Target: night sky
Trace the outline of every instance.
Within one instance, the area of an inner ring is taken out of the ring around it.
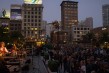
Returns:
[[[102,26],[102,5],[105,4],[109,4],[109,0],[71,0],[74,1],[78,1],[79,2],[78,5],[79,5],[78,8],[79,13],[78,16],[79,20],[85,20],[86,17],[93,17],[94,23],[94,27],[97,27]],[[61,13],[60,9],[61,9],[60,5],[63,0],[43,0],[44,11],[43,12],[43,19],[49,21],[47,22],[51,22],[55,20],[59,20],[60,22],[61,18]],[[0,11],[3,9],[9,10],[11,4],[22,4],[23,2],[23,0],[0,0]]]

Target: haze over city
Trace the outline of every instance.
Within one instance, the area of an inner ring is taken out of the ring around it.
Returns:
[[[78,16],[79,20],[85,20],[86,17],[93,17],[93,21],[94,25],[92,26],[97,27],[102,26],[102,5],[105,4],[109,4],[109,0],[70,0],[73,1],[78,1]],[[43,4],[44,8],[43,13],[43,20],[45,20],[49,22],[55,21],[56,20],[60,21],[61,19],[61,12],[60,8],[61,9],[60,5],[63,0],[43,0]],[[0,11],[2,11],[2,9],[6,9],[8,13],[9,11],[11,3],[12,4],[22,4],[23,2],[23,0],[0,0],[0,4],[1,2],[0,7]]]

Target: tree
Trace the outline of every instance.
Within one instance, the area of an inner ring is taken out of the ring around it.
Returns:
[[[104,43],[109,41],[109,33],[107,32],[103,32],[103,34],[102,32],[99,38],[99,40],[100,44],[104,44]]]
[[[8,27],[4,27],[0,26],[0,41],[8,42],[10,40],[9,38],[10,34],[9,36],[9,31]]]
[[[18,31],[13,31],[15,32],[11,32],[10,37],[15,44],[20,43],[25,40],[24,39],[24,38],[22,34]]]
[[[91,42],[96,41],[94,33],[90,32],[91,33],[87,33],[87,34],[83,36],[82,41],[84,43],[93,43]]]

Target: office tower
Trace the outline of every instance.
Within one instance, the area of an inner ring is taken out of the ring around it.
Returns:
[[[41,33],[42,29],[41,27],[42,25],[42,19],[43,5],[41,3],[42,0],[38,0],[39,2],[40,3],[36,2],[31,2],[33,1],[27,2],[30,0],[24,0],[24,4],[22,6],[22,28],[23,34],[26,38],[30,38],[39,39],[41,38],[42,31]]]
[[[78,25],[78,2],[74,1],[63,1],[61,4],[61,17],[62,25],[62,29],[66,30],[70,28],[69,27],[73,26],[74,25]]]
[[[102,6],[102,10],[103,22],[103,26],[109,26],[109,4],[106,4]]]
[[[61,4],[61,16],[62,26],[62,30],[69,32],[68,33],[68,42],[70,43],[74,43],[72,42],[73,38],[72,34],[73,36],[72,31],[72,27],[78,25],[78,2],[74,1],[73,1],[67,0],[69,1],[63,1]]]

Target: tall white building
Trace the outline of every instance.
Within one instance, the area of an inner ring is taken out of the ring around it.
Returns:
[[[42,20],[43,16],[43,6],[40,2],[39,4],[35,2],[33,2],[31,3],[32,0],[29,2],[27,2],[25,1],[30,1],[28,0],[24,0],[25,2],[24,4],[22,6],[22,27],[23,35],[27,38],[34,38],[38,40],[39,39],[41,39],[42,31],[42,26],[43,18]]]

